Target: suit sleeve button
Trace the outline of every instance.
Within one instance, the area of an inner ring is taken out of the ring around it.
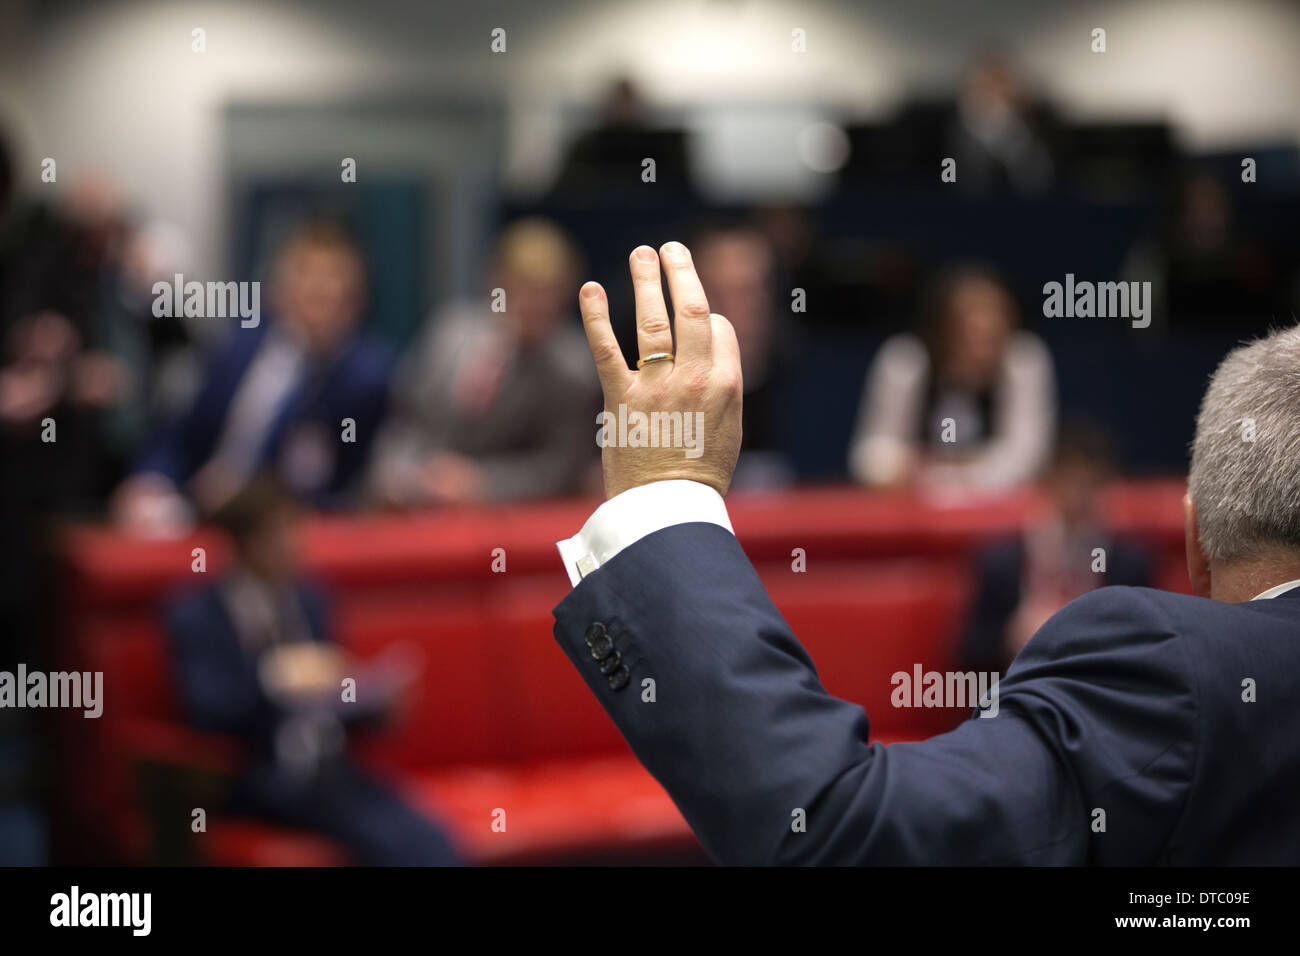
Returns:
[[[620,665],[614,672],[608,675],[607,680],[609,685],[612,690],[617,691],[623,689],[628,683],[630,679],[630,674],[626,666]]]
[[[593,622],[586,630],[584,637],[586,644],[590,647],[598,640],[606,636],[606,630],[605,625],[601,622]]]
[[[597,661],[603,661],[609,658],[614,652],[614,643],[611,637],[606,634],[602,634],[594,641],[589,643],[589,648],[592,655]]]
[[[620,666],[622,661],[621,654],[617,651],[615,651],[600,661],[600,669],[602,674],[608,676]]]

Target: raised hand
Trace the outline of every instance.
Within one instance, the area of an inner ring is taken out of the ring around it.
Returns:
[[[670,241],[658,253],[646,245],[634,250],[629,260],[635,295],[639,369],[630,370],[611,328],[607,295],[600,284],[588,281],[580,290],[579,302],[586,333],[602,386],[605,409],[599,435],[607,498],[636,486],[660,480],[687,479],[702,482],[725,495],[731,481],[741,442],[742,382],[740,353],[734,329],[724,316],[711,313],[688,248]],[[661,262],[674,308],[675,318],[670,322],[660,280]]]

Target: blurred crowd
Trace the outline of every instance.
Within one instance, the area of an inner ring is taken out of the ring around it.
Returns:
[[[510,219],[500,229],[477,296],[441,303],[400,355],[367,328],[367,254],[344,222],[305,218],[280,242],[266,278],[265,315],[248,328],[233,320],[215,338],[183,316],[157,313],[155,286],[187,267],[186,239],[165,223],[143,220],[111,181],[85,179],[43,204],[17,194],[11,156],[0,143],[0,527],[0,625],[7,661],[43,659],[41,609],[49,603],[50,523],[67,516],[106,519],[134,534],[181,535],[201,520],[216,520],[236,541],[236,564],[220,583],[168,606],[167,621],[191,719],[198,726],[244,734],[259,755],[237,795],[254,812],[337,835],[365,861],[453,860],[439,833],[346,760],[343,719],[319,699],[341,672],[323,600],[300,582],[292,547],[291,520],[304,511],[431,508],[601,493],[596,422],[601,397],[576,311],[576,290],[604,252],[537,211]],[[735,490],[784,488],[799,481],[799,431],[818,427],[789,413],[812,317],[790,303],[795,288],[862,325],[875,308],[907,313],[866,360],[841,473],[866,487],[983,495],[1041,480],[1051,506],[1042,525],[981,555],[975,611],[962,648],[971,666],[1001,670],[1051,610],[1096,583],[1148,583],[1143,555],[1119,542],[1103,579],[1078,566],[1079,542],[1104,540],[1098,495],[1121,466],[1107,436],[1094,426],[1058,428],[1059,392],[1053,350],[1025,318],[1020,292],[989,262],[951,261],[922,280],[915,264],[877,247],[846,263],[845,245],[825,242],[808,212],[785,205],[695,215],[679,235],[690,245],[712,309],[730,317],[742,346],[745,436]],[[843,182],[898,183],[922,169],[938,185],[937,156],[956,158],[960,196],[1041,196],[1106,171],[1110,182],[1154,176],[1171,198],[1162,220],[1127,251],[1125,273],[1155,282],[1162,327],[1231,321],[1245,335],[1248,321],[1296,305],[1298,263],[1240,228],[1224,179],[1203,169],[1179,167],[1161,137],[1107,139],[1104,129],[1071,127],[1031,95],[1004,56],[991,54],[974,62],[956,96],[944,104],[914,104],[888,122],[848,129],[854,156],[840,172]],[[657,156],[659,179],[691,187],[686,135],[653,125],[634,84],[618,81],[597,124],[572,143],[548,201],[618,190],[646,156]],[[0,754],[0,808],[41,775],[2,772],[39,758]],[[0,745],[30,747],[38,735],[4,733]],[[613,293],[620,275],[599,275]]]
[[[574,292],[601,251],[540,214],[518,217],[501,227],[477,296],[441,304],[399,356],[367,329],[367,253],[340,221],[305,219],[280,243],[266,277],[266,320],[230,328],[157,309],[154,284],[184,270],[187,243],[164,223],[142,220],[108,179],[82,179],[42,204],[14,195],[12,159],[5,153],[0,257],[0,419],[5,450],[5,505],[18,523],[43,513],[106,515],[131,530],[173,534],[215,510],[256,473],[271,469],[298,500],[317,508],[413,507],[598,493],[592,423],[599,399],[575,313]],[[846,267],[803,209],[772,205],[696,216],[679,229],[692,248],[714,309],[732,318],[745,351],[746,443],[738,487],[781,486],[796,480],[789,392],[807,331],[830,312],[885,332],[865,377],[842,472],[865,485],[1000,488],[1039,476],[1052,454],[1057,395],[1051,350],[1022,316],[1024,292],[990,262],[956,261],[926,269],[873,252]],[[897,148],[956,159],[962,193],[1036,195],[1077,179],[1086,137],[1033,94],[1005,55],[992,51],[974,59],[956,95],[940,103],[911,104],[875,127],[880,143],[853,151],[841,174],[884,182],[907,169],[941,183],[933,164],[891,158]],[[1232,324],[1237,333],[1295,303],[1297,266],[1240,229],[1223,181],[1194,165],[1175,170],[1157,148],[1129,143],[1131,166],[1163,164],[1172,212],[1127,251],[1123,272],[1153,281],[1157,305],[1186,328],[1198,319]],[[593,195],[617,188],[644,155],[657,158],[660,180],[690,187],[692,176],[684,133],[654,125],[633,82],[614,82],[597,123],[572,142],[551,193]],[[838,276],[854,270],[879,277],[874,295],[895,299],[886,311],[911,313],[893,325],[872,313],[877,301],[843,302],[854,293]],[[791,303],[791,289],[817,300],[814,310]]]

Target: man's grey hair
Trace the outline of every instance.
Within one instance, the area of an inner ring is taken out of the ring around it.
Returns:
[[[1198,520],[1200,543],[1210,561],[1230,561],[1279,548],[1300,550],[1300,325],[1280,331],[1229,352],[1215,371],[1201,403],[1194,440],[1189,485]]]

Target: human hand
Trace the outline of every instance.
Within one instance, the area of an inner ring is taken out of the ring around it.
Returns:
[[[264,688],[277,699],[290,700],[323,696],[337,691],[346,672],[347,658],[340,649],[330,644],[304,641],[276,646],[265,652],[259,666]]]
[[[629,259],[635,294],[637,341],[641,359],[664,353],[674,357],[648,363],[636,371],[630,370],[611,328],[607,295],[597,282],[587,282],[580,291],[579,305],[604,394],[601,441],[606,498],[631,488],[659,480],[684,479],[702,482],[724,495],[730,486],[741,443],[742,382],[740,354],[734,329],[724,317],[711,313],[689,251],[681,243],[669,242],[657,254],[648,245],[636,248]],[[661,258],[675,312],[676,346],[660,280]]]
[[[192,529],[194,522],[193,510],[169,479],[162,475],[150,473],[140,473],[127,478],[112,495],[110,511],[116,524],[130,533],[146,537],[167,538],[180,537]]]
[[[427,460],[420,474],[420,491],[424,500],[444,504],[464,504],[482,499],[486,492],[486,480],[481,467],[470,458],[455,453],[442,451],[434,454]]]

